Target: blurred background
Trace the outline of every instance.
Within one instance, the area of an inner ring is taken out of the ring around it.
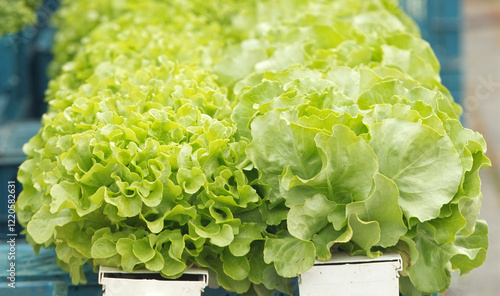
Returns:
[[[462,90],[461,103],[464,110],[463,121],[464,125],[482,134],[486,140],[488,147],[487,156],[491,159],[492,167],[484,169],[481,174],[483,196],[484,196],[480,217],[488,222],[490,244],[485,263],[480,267],[469,274],[454,279],[452,286],[444,295],[448,296],[499,295],[500,287],[500,168],[499,164],[500,152],[500,0],[463,0],[462,5],[462,17],[460,24],[462,40],[460,43],[462,55]]]
[[[482,171],[484,201],[480,217],[488,222],[490,243],[487,257],[484,265],[464,276],[454,275],[451,288],[441,296],[492,296],[500,294],[500,168],[497,164],[500,157],[500,0],[401,0],[401,6],[418,24],[421,29],[422,37],[430,43],[441,64],[441,75],[443,83],[450,91],[457,102],[461,104],[464,110],[462,121],[465,126],[482,133],[488,144],[487,156],[491,159],[493,166]],[[22,151],[22,145],[38,132],[41,116],[46,110],[43,100],[48,81],[47,67],[52,58],[51,50],[52,40],[55,30],[49,26],[49,17],[57,8],[60,0],[46,0],[38,12],[39,24],[25,28],[21,33],[4,36],[0,41],[0,180],[1,184],[16,180],[17,170],[25,157]],[[70,288],[66,295],[100,295],[96,279],[90,278],[88,288],[75,287],[68,283],[68,278],[52,263],[55,253],[43,251],[37,262],[30,256],[32,249],[19,247],[17,252],[25,252],[27,257],[21,258],[30,266],[38,270],[38,277],[43,269],[56,282],[47,284],[44,288],[55,292]],[[0,203],[0,234],[2,241],[6,238],[7,224],[7,194],[2,193]],[[25,277],[32,279],[35,275],[26,270]],[[212,291],[212,295],[227,295],[219,292]],[[16,189],[18,194],[21,188],[18,183]],[[7,258],[0,258],[1,263]],[[209,291],[203,295],[210,295]]]

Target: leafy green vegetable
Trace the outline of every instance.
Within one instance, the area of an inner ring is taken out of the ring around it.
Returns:
[[[2,21],[0,25],[0,38],[5,34],[15,33],[21,30],[24,26],[36,23],[36,10],[41,5],[41,0],[0,0],[0,18]]]
[[[177,278],[192,264],[212,269],[223,288],[240,293],[267,295],[275,288],[290,294],[291,278],[310,269],[316,259],[327,260],[340,251],[373,257],[388,252],[400,252],[404,261],[400,290],[409,295],[422,295],[447,290],[451,271],[467,272],[483,263],[488,245],[486,223],[477,220],[481,202],[479,170],[491,163],[484,155],[487,147],[481,135],[462,127],[459,120],[461,110],[440,82],[439,65],[429,45],[420,38],[416,28],[392,0],[283,1],[257,0],[244,1],[159,0],[127,1],[67,1],[55,19],[60,28],[56,40],[53,78],[46,96],[49,104],[40,132],[23,147],[29,158],[21,165],[18,176],[24,187],[17,203],[18,218],[34,248],[55,246],[60,266],[69,272],[74,282],[85,282],[81,266],[85,264],[114,266],[129,272],[142,267],[160,273],[167,278]]]

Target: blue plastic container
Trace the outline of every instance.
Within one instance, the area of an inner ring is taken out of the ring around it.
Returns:
[[[19,296],[35,295],[40,296],[67,296],[67,284],[64,282],[47,282],[44,281],[40,282],[19,282],[15,284],[15,289],[5,285],[0,286],[0,295]]]
[[[47,105],[45,102],[45,92],[48,86],[49,80],[48,71],[48,67],[53,58],[52,48],[53,40],[56,30],[52,27],[46,27],[41,29],[35,40],[33,47],[33,56],[30,70],[32,83],[31,87],[33,92],[32,95],[32,102],[30,111],[30,117],[35,118],[40,118],[47,110]]]
[[[39,255],[35,254],[32,247],[28,244],[22,241],[22,236],[16,237],[15,256],[15,261],[9,260],[8,254],[10,246],[7,244],[0,244],[0,266],[9,266],[11,262],[15,262],[16,272],[15,283],[17,288],[13,289],[7,286],[9,273],[6,267],[0,270],[0,295],[15,295],[24,296],[28,295],[47,296],[102,296],[102,286],[98,284],[98,275],[92,271],[91,266],[85,266],[84,271],[88,283],[85,285],[73,285],[67,272],[62,270],[57,264],[57,256],[54,249],[41,249]],[[3,288],[8,287],[8,291]]]
[[[233,292],[229,292],[222,288],[215,289],[209,288],[208,287],[202,292],[202,296],[239,296],[241,295]],[[293,293],[292,295],[288,295],[283,293],[276,290],[274,292],[274,296],[300,296],[299,293],[298,283],[298,279],[297,277],[293,279],[292,278]]]
[[[15,74],[16,64],[16,53],[14,49],[11,44],[11,38],[15,38],[11,35],[6,35],[0,39],[0,95],[10,90],[15,85],[15,81],[10,81]],[[5,104],[2,98],[1,104]]]
[[[45,101],[45,91],[47,88],[49,80],[48,71],[48,67],[53,58],[52,49],[53,41],[56,30],[49,25],[51,15],[57,10],[62,0],[44,0],[37,12],[37,17],[38,21],[37,28],[37,33],[33,40],[32,49],[32,58],[29,70],[31,75],[30,77],[32,93],[31,105],[29,117],[34,118],[39,118],[46,112],[47,108]]]
[[[229,292],[222,288],[214,289],[206,287],[204,290],[201,294],[203,296],[239,296],[241,295],[233,292]],[[277,291],[275,291],[274,296],[286,296],[288,295]],[[294,291],[294,294],[290,296],[299,296],[298,291],[298,289],[296,289],[297,292]]]
[[[45,0],[39,10],[37,11],[38,23],[32,26],[27,26],[19,33],[6,35],[0,38],[0,124],[10,121],[19,120],[29,118],[40,118],[46,110],[44,102],[44,93],[48,83],[47,66],[52,59],[51,49],[54,30],[48,26],[50,16],[58,7],[61,0]]]
[[[29,86],[30,82],[28,66],[30,59],[30,43],[18,43],[19,34],[11,34],[5,36],[0,39],[0,124],[8,121],[26,117],[29,112],[30,90]]]

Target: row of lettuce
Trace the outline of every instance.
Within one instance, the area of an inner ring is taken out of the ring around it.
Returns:
[[[44,115],[40,132],[24,148],[28,158],[19,169],[19,179],[24,186],[16,207],[29,241],[35,248],[55,246],[60,266],[69,271],[74,282],[84,282],[83,264],[114,266],[129,272],[140,267],[159,272],[165,277],[176,278],[193,264],[210,268],[223,288],[247,295],[271,295],[275,289],[291,294],[291,279],[312,267],[316,259],[327,260],[340,251],[373,257],[393,251],[402,254],[404,265],[400,280],[401,292],[408,295],[430,294],[448,289],[452,271],[467,272],[483,263],[488,243],[486,222],[477,220],[482,200],[478,170],[490,164],[484,153],[487,147],[481,135],[463,127],[459,120],[461,110],[440,82],[438,61],[411,21],[390,0],[278,1],[123,0],[115,1],[65,1],[55,20],[59,27],[52,70],[54,77],[47,92],[48,112]]]
[[[32,25],[36,23],[36,11],[41,4],[42,0],[0,0],[0,38],[6,34],[12,34],[18,32],[23,29],[27,25]]]

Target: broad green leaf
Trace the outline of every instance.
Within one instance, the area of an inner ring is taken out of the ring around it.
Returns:
[[[233,291],[240,294],[245,292],[249,290],[251,283],[249,279],[247,278],[243,280],[236,280],[232,278],[224,272],[223,268],[223,264],[218,253],[215,253],[212,249],[208,247],[204,247],[203,252],[200,253],[200,256],[196,257],[197,262],[202,266],[211,268],[217,275],[217,280],[220,285],[225,289],[229,291]]]
[[[199,255],[199,253],[203,250],[203,246],[206,241],[206,239],[201,237],[192,237],[189,235],[185,234],[183,237],[184,246],[183,251],[190,255],[191,256],[195,257]]]
[[[142,206],[142,202],[141,198],[138,193],[135,192],[128,196],[124,195],[112,196],[106,196],[105,199],[106,202],[115,206],[118,210],[117,215],[123,217],[133,217],[139,214]]]
[[[177,175],[177,181],[186,193],[193,194],[197,192],[206,182],[206,178],[201,169],[195,167],[190,170],[184,168],[180,168]]]
[[[91,256],[95,258],[108,258],[116,254],[117,254],[116,243],[105,237],[102,237],[93,243],[91,250]]]
[[[149,182],[145,179],[143,182],[143,189],[145,192],[145,194],[141,194],[141,197],[143,202],[146,206],[153,207],[157,206],[161,203],[163,195],[163,185],[161,182],[157,181],[153,182]]]
[[[365,250],[368,256],[371,256],[371,248],[379,243],[381,236],[381,232],[379,224],[377,221],[364,221],[359,218],[356,213],[351,213],[348,217],[348,221],[349,225],[352,230],[352,236],[351,240]]]
[[[462,235],[467,236],[473,233],[479,214],[482,203],[482,197],[483,199],[482,193],[480,196],[473,198],[466,197],[462,197],[458,202],[460,213],[466,221],[466,225],[460,230]]]
[[[208,225],[204,226],[201,223],[201,221],[190,221],[189,224],[197,235],[205,238],[209,238],[212,243],[217,246],[224,247],[228,246],[233,241],[234,237],[233,229],[230,225],[226,224],[217,225],[213,219]]]
[[[263,276],[263,280],[264,279],[263,283],[265,287],[271,290],[277,290],[282,292],[288,295],[292,295],[294,290],[291,279],[280,276],[277,272],[275,266],[272,265],[265,269]]]
[[[99,163],[95,163],[78,181],[83,184],[95,187],[108,186],[115,181],[110,175],[118,170],[118,165],[111,163],[104,166]]]
[[[138,216],[146,222],[149,230],[153,233],[159,233],[164,229],[165,221],[174,221],[182,225],[186,224],[190,218],[195,218],[197,213],[195,208],[193,207],[186,208],[185,206],[179,204],[167,211],[162,215],[155,215],[156,219],[152,219],[145,217],[142,213]]]
[[[250,270],[248,278],[251,282],[255,284],[259,284],[263,283],[265,279],[264,275],[266,269],[272,265],[265,262],[264,259],[264,247],[265,241],[260,241],[253,244],[253,246],[250,250],[248,257],[249,258]]]
[[[467,236],[473,233],[476,222],[478,218],[483,197],[481,193],[481,181],[479,175],[479,170],[483,168],[491,165],[490,160],[481,152],[476,152],[473,156],[473,165],[470,171],[466,172],[464,176],[462,187],[463,192],[458,192],[465,195],[459,198],[458,201],[459,208],[461,213],[466,220],[467,224],[461,231],[464,236]]]
[[[428,294],[432,294],[444,290],[449,287],[451,275],[449,268],[446,267],[453,256],[451,245],[447,244],[443,245],[438,245],[434,240],[433,230],[431,226],[423,224],[419,224],[417,236],[413,240],[416,244],[419,255],[417,260],[412,260],[412,264],[408,267],[407,271],[410,279],[414,286],[419,290]]]
[[[227,249],[221,254],[221,259],[223,263],[223,267],[224,273],[230,277],[235,280],[243,280],[247,278],[249,274],[250,270],[250,265],[247,257],[243,256],[235,256]]]
[[[352,228],[348,225],[343,229],[339,231],[335,230],[331,224],[329,224],[319,232],[313,236],[312,240],[315,246],[316,250],[316,254],[319,260],[328,261],[331,257],[331,247],[336,243],[345,243],[349,242],[352,238],[353,234]]]
[[[279,180],[279,176],[288,165],[293,173],[305,178],[309,178],[315,175],[319,171],[321,163],[317,149],[313,140],[317,132],[315,129],[307,128],[296,125],[289,125],[284,119],[280,119],[279,113],[273,111],[255,119],[252,123],[252,143],[248,145],[246,151],[248,156],[259,170],[262,174],[262,180],[272,186],[271,197],[271,202],[273,202],[278,198],[280,190]]]
[[[372,107],[369,113],[364,116],[363,121],[366,125],[370,126],[376,123],[381,122],[389,118],[400,118],[412,122],[417,122],[422,119],[421,115],[416,111],[412,110],[411,106],[402,104],[393,104],[395,105],[387,104],[377,104]]]
[[[415,217],[422,221],[430,220],[438,216],[441,206],[451,201],[460,183],[462,169],[459,157],[449,138],[440,135],[430,128],[418,123],[414,123],[399,119],[387,119],[382,122],[372,125],[370,133],[372,137],[369,143],[377,156],[380,167],[380,173],[394,181],[397,185],[400,193],[399,204],[407,219]]]
[[[346,210],[347,214],[352,213],[356,213],[361,220],[368,222],[375,221],[379,224],[381,237],[377,245],[384,247],[394,246],[407,231],[407,227],[403,220],[403,214],[398,204],[399,196],[399,192],[395,183],[386,177],[380,174],[376,174],[374,178],[375,183],[375,187],[374,191],[368,199],[362,202],[355,202],[347,205]]]
[[[265,80],[263,82],[247,91],[241,93],[238,102],[230,118],[236,123],[238,129],[238,133],[243,137],[250,139],[252,138],[250,127],[251,122],[261,105],[271,101],[276,97],[280,96],[284,92],[282,87],[278,82]]]
[[[486,144],[483,138],[480,134],[469,129],[463,127],[459,121],[455,119],[449,119],[445,121],[445,126],[447,134],[448,134],[461,158],[464,173],[472,169],[473,165],[473,154],[480,151],[486,151]]]
[[[389,45],[382,45],[381,47],[383,54],[383,58],[382,65],[397,67],[401,70],[409,75],[413,78],[424,83],[440,82],[439,71],[438,73],[439,65],[434,56],[434,60],[425,59],[417,54],[415,52],[413,48],[409,49],[402,49]]]
[[[430,224],[434,227],[435,231],[435,239],[436,243],[441,244],[450,243],[455,241],[455,237],[457,233],[461,231],[466,225],[466,221],[460,212],[456,204],[450,204],[443,207],[442,211],[448,207],[450,208],[451,214],[444,217],[439,217],[430,221],[426,222]]]
[[[132,251],[133,253],[140,261],[145,263],[151,260],[156,255],[155,251],[152,247],[148,238],[147,237],[145,238],[134,241],[133,245],[132,246]]]
[[[62,162],[66,169],[70,172],[72,171],[77,172],[88,171],[92,165],[90,152],[89,147],[89,143],[90,139],[86,136],[80,138],[76,140],[75,146],[74,146],[66,153],[62,155]]]
[[[129,238],[122,238],[118,240],[116,244],[116,248],[117,252],[121,255],[121,266],[120,266],[123,270],[127,272],[131,272],[133,271],[135,266],[141,262],[134,254],[133,251],[133,245],[135,241],[133,239]]]
[[[82,224],[78,222],[72,222],[60,227],[55,235],[56,240],[63,240],[67,242],[68,246],[74,249],[85,257],[90,258],[91,256],[91,250],[92,244],[91,240],[93,236],[88,234],[90,233],[85,232]]]
[[[458,235],[453,245],[453,249],[455,252],[454,256],[450,260],[454,269],[460,269],[461,274],[467,273],[476,268],[482,265],[486,258],[486,252],[488,248],[489,241],[488,240],[488,226],[484,220],[478,220],[475,226],[475,232],[468,236]]]
[[[360,71],[347,67],[338,67],[333,69],[326,74],[326,78],[331,81],[335,83],[339,89],[346,97],[350,98],[355,101],[361,93],[370,88],[376,83],[381,81],[380,77],[377,76],[372,70],[368,69],[363,69]]]
[[[328,200],[322,194],[318,194],[307,200],[302,204],[293,206],[288,213],[287,220],[287,229],[292,235],[302,240],[309,240],[329,223],[327,218],[330,211],[336,207],[336,203]]]
[[[187,208],[180,204],[176,205],[173,209],[169,211],[164,214],[164,219],[167,220],[175,221],[181,224],[185,224],[186,223],[188,218],[195,218],[196,216],[196,209],[193,207],[189,207]]]
[[[33,217],[27,226],[27,230],[36,243],[42,244],[49,240],[53,235],[56,230],[56,226],[62,226],[70,222],[74,219],[72,214],[69,209],[64,209],[54,214],[50,213],[49,206],[44,204],[39,211],[35,213]]]
[[[77,183],[62,182],[53,186],[50,191],[50,195],[52,196],[52,202],[50,205],[52,214],[64,209],[75,209],[79,216],[85,216],[99,208],[104,198],[105,191],[105,187],[99,188],[93,195],[86,197],[82,197],[82,188],[81,185]],[[85,195],[84,191],[83,195]]]
[[[180,229],[176,229],[174,230],[167,230],[163,231],[158,235],[155,243],[149,243],[154,245],[161,246],[163,245],[163,249],[167,249],[170,257],[174,259],[181,259],[181,258],[186,247],[186,240],[190,241],[196,246],[201,248],[201,244],[204,240],[195,239],[191,241],[187,236],[182,236]],[[167,248],[167,242],[170,242],[169,247]]]
[[[322,133],[318,133],[315,138],[315,143],[321,152],[322,168],[318,175],[311,179],[305,180],[299,177],[294,177],[288,184],[288,189],[298,186],[304,186],[324,195],[330,200],[339,203],[345,203],[353,201],[365,200],[367,198],[372,186],[374,176],[378,169],[378,164],[374,152],[362,138],[355,135],[350,129],[343,125],[337,125],[333,127],[333,133],[329,135]]]
[[[161,253],[156,250],[155,249],[155,254],[153,258],[147,262],[146,262],[145,266],[148,270],[155,271],[159,271],[163,269],[164,267],[165,261]]]
[[[164,276],[168,278],[177,278],[181,276],[183,274],[187,267],[186,263],[184,261],[170,257],[167,253],[163,251],[161,254],[164,259],[164,265],[160,272]]]
[[[401,81],[397,80],[390,80],[377,83],[371,88],[362,93],[357,99],[357,103],[361,109],[367,110],[372,106],[378,104],[392,104],[403,103],[404,101],[401,96],[405,96],[407,92],[403,85]]]
[[[331,222],[335,230],[339,231],[344,228],[347,224],[347,220],[346,205],[340,204],[339,205],[331,210],[331,211],[328,216],[328,221]]]
[[[428,294],[424,293],[416,288],[413,284],[408,276],[401,275],[399,279],[399,286],[400,294],[402,294],[408,296],[424,296]]]
[[[357,135],[359,135],[367,132],[367,126],[363,123],[364,119],[361,114],[357,114],[354,116],[348,113],[341,113],[334,111],[330,109],[320,109],[310,107],[306,109],[306,116],[298,117],[296,124],[310,127],[314,127],[320,129],[326,133],[330,133],[334,125],[340,124],[344,125],[348,127]],[[321,103],[327,103],[328,94],[327,97]],[[335,104],[333,101],[331,104]]]
[[[388,251],[392,252],[396,252],[400,254],[402,258],[402,269],[399,275],[407,277],[408,275],[407,273],[409,265],[410,267],[414,262],[418,260],[419,256],[419,252],[416,247],[416,243],[412,239],[407,236],[403,236],[400,240],[394,247],[388,248]]]
[[[52,213],[56,213],[63,209],[79,209],[79,200],[81,196],[81,186],[77,183],[62,182],[53,186],[51,190],[52,202],[50,206]]]
[[[404,33],[396,33],[389,36],[388,40],[388,44],[392,45],[400,49],[412,50],[414,53],[430,63],[432,66],[435,72],[439,72],[439,62],[436,57],[429,44],[417,36],[412,34]]]
[[[214,245],[221,246],[221,247],[230,245],[230,243],[234,240],[234,236],[233,231],[231,226],[227,224],[223,224],[221,229],[219,233],[218,234],[211,237],[210,240]]]
[[[274,263],[277,272],[280,276],[287,277],[294,277],[308,270],[314,265],[315,255],[315,248],[313,243],[309,241],[304,241],[294,238],[268,238],[265,243],[264,254],[264,259],[266,263]]]
[[[234,256],[245,256],[251,249],[251,243],[257,240],[262,240],[263,238],[259,225],[254,223],[244,223],[239,229],[239,233],[234,236],[234,240],[229,244],[229,249]]]

